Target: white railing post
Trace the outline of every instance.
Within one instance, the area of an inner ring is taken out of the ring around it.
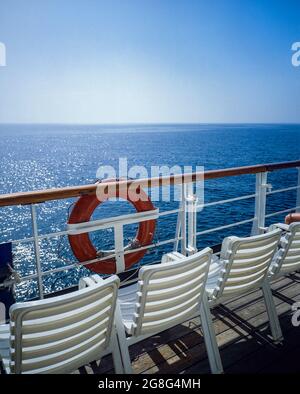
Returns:
[[[300,211],[300,167],[297,168],[298,172],[298,181],[297,185],[298,187],[297,191],[296,204],[296,212],[299,213]]]
[[[181,232],[181,222],[183,206],[183,203],[182,198],[179,204],[179,211],[177,217],[176,227],[175,234],[175,239],[173,247],[173,251],[176,252],[178,251],[179,243],[179,239]]]
[[[116,260],[116,273],[120,273],[124,271],[125,270],[124,249],[124,243],[123,228],[123,224],[116,224],[114,227],[114,241]]]
[[[179,241],[179,237],[181,237],[181,253],[185,255],[187,254],[190,255],[197,252],[196,242],[197,234],[196,236],[197,226],[197,199],[194,194],[194,187],[192,182],[182,185],[182,189],[181,202],[179,208],[179,212],[177,218],[176,230],[175,235],[175,239],[173,249],[174,251],[178,251]]]
[[[32,226],[34,241],[34,246],[36,265],[38,286],[40,299],[44,299],[43,282],[42,271],[41,267],[40,256],[40,249],[38,233],[38,229],[36,213],[36,208],[34,204],[31,204],[31,212]]]
[[[197,199],[195,196],[194,191],[194,187],[193,183],[188,183],[186,189],[186,202],[188,219],[187,226],[188,233],[187,244],[187,252],[189,255],[193,254],[197,252],[196,241],[197,218]]]
[[[267,184],[267,172],[261,173],[256,173],[256,187],[255,208],[255,212],[251,235],[256,235],[261,234],[264,230],[265,225],[266,205],[266,196],[267,188],[271,188],[271,185]]]
[[[181,213],[180,226],[181,230],[180,233],[182,238],[181,241],[181,253],[184,255],[186,255],[187,242],[186,235],[187,228],[186,221],[186,201],[185,197],[186,185],[184,184],[182,184],[182,209]]]

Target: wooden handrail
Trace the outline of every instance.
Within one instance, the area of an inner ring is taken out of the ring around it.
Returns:
[[[7,194],[0,194],[0,207],[7,206],[33,204],[47,201],[63,199],[77,197],[83,195],[96,193],[96,187],[100,191],[104,191],[109,186],[115,186],[117,190],[131,186],[154,187],[172,185],[193,182],[200,179],[206,180],[234,176],[259,173],[291,168],[300,167],[300,159],[298,161],[264,164],[215,170],[209,170],[202,173],[195,173],[183,175],[179,174],[162,177],[118,181],[109,183],[105,182],[98,184],[92,184],[59,188]]]

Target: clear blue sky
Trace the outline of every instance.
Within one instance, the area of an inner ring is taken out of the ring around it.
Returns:
[[[106,123],[155,122],[300,122],[300,69],[291,65],[292,43],[300,40],[300,1],[251,0],[44,0],[0,0],[0,42],[5,43],[7,50],[7,67],[0,67],[0,122]]]

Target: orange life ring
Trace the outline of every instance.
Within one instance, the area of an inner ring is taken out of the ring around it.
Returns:
[[[136,202],[131,199],[127,190],[119,192],[114,188],[108,188],[108,193],[100,201],[96,195],[85,195],[80,197],[75,204],[69,217],[68,224],[82,223],[89,221],[95,209],[102,203],[110,198],[123,198],[130,202],[135,208],[137,212],[141,212],[145,211],[154,210],[155,208],[149,197],[142,188],[138,187],[136,191],[139,198]],[[97,251],[91,241],[88,233],[83,233],[68,236],[71,248],[75,256],[80,263],[99,258]],[[151,220],[140,222],[134,242],[139,247],[150,245],[153,239],[156,225],[156,220],[152,219]],[[85,265],[85,267],[96,273],[111,274],[116,272],[116,262],[114,258],[107,259]],[[129,253],[124,256],[125,268],[126,270],[140,260],[145,254],[147,250],[143,250]]]
[[[288,215],[285,218],[285,223],[289,225],[290,224],[293,222],[300,222],[300,213],[292,213]]]

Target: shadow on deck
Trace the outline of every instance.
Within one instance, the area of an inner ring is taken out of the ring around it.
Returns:
[[[246,296],[231,300],[212,310],[214,325],[225,373],[290,373],[300,372],[299,354],[300,350],[300,327],[293,327],[291,320],[292,312],[291,305],[295,302],[300,301],[300,274],[294,274],[278,280],[272,284],[273,293],[284,337],[283,345],[275,345],[272,340],[268,324],[268,319],[261,291],[255,291]],[[172,328],[132,346],[130,350],[134,371],[138,373],[160,374],[171,373],[179,374],[210,373],[209,366],[201,329],[200,318],[194,318],[182,324]],[[87,374],[92,373],[114,373],[111,356],[106,356],[100,363],[96,362],[79,370],[75,373]]]

